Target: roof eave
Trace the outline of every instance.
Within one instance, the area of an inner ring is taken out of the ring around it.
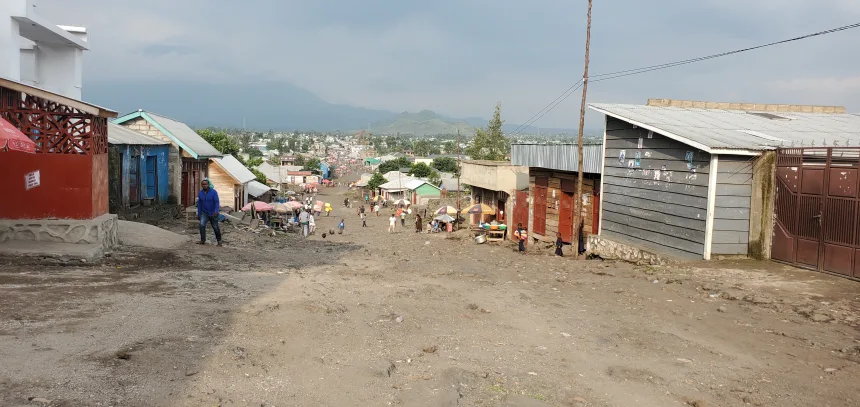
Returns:
[[[589,103],[588,107],[593,110],[603,114],[629,123],[648,130],[659,133],[664,136],[704,151],[708,153],[712,153],[712,149],[708,146],[654,126],[631,119],[625,117],[594,106]]]

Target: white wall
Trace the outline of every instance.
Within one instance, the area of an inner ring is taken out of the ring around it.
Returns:
[[[0,77],[37,87],[75,99],[81,99],[82,79],[82,59],[87,39],[86,30],[82,28],[54,26],[36,13],[32,0],[0,0]],[[45,41],[26,37],[35,32],[35,37],[39,37]]]

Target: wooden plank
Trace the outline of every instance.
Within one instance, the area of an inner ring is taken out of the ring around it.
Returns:
[[[610,117],[608,117],[606,123],[606,132],[614,131],[618,131],[639,132],[643,132],[647,135],[647,130],[642,129],[635,126],[625,121]]]
[[[733,196],[716,196],[716,203],[719,207],[728,208],[750,208],[751,197]]]
[[[713,243],[712,246],[712,254],[717,255],[748,255],[748,244],[731,244]]]
[[[652,169],[630,168],[624,168],[604,167],[604,176],[610,176],[651,181],[654,181],[655,171]],[[702,173],[704,174],[675,171],[672,171],[672,182],[687,185],[696,185],[708,187],[708,173]],[[664,179],[664,177],[661,170],[661,179]]]
[[[703,244],[705,235],[704,231],[700,230],[695,230],[679,226],[675,226],[634,217],[605,210],[603,212],[604,220],[608,220],[617,224],[629,226],[646,232],[669,236],[697,243]]]
[[[708,153],[695,148],[665,137],[655,135],[652,139],[647,138],[647,130],[642,139],[642,150],[655,149],[664,149],[668,148],[677,149],[689,149],[695,153],[708,155]],[[622,134],[621,137],[612,132],[607,132],[606,148],[621,149],[639,149],[639,137],[626,137],[626,134]]]
[[[622,206],[638,208],[638,209],[663,213],[690,219],[697,219],[704,220],[706,217],[706,209],[680,205],[670,202],[666,202],[654,201],[649,199],[634,197],[624,194],[605,193],[604,198],[604,206],[608,203]]]
[[[660,208],[664,211],[653,211],[630,206],[616,205],[618,204],[604,202],[604,211],[631,216],[655,222],[697,230],[705,232],[705,216],[702,212],[700,219],[694,218],[676,216],[667,208]]]
[[[611,176],[604,176],[604,185],[612,185],[627,188],[634,188],[654,191],[658,191],[665,194],[673,194],[702,197],[707,197],[707,187],[703,186],[682,184],[673,182],[667,182],[663,180],[659,181],[629,178],[623,178]]]
[[[750,228],[749,220],[739,219],[722,219],[714,218],[714,230],[727,231],[749,232],[749,226]]]
[[[605,237],[612,239],[613,234],[620,236],[622,240],[654,250],[658,252],[667,252],[671,254],[679,254],[687,256],[693,255],[700,259],[704,250],[703,244],[701,244],[669,236],[642,231],[625,225],[618,224],[612,221],[604,219],[603,228]]]
[[[717,184],[743,185],[752,185],[752,174],[734,173],[726,173],[718,172],[717,177]]]
[[[746,197],[750,197],[752,194],[752,190],[751,185],[740,185],[718,184],[716,187],[716,193],[718,197],[727,196]]]
[[[723,231],[717,231],[716,229],[713,233],[713,243],[742,244],[748,243],[749,237],[749,232]]]
[[[653,159],[672,160],[686,162],[685,157],[687,152],[691,150],[694,154],[693,161],[694,164],[698,163],[703,165],[703,167],[710,164],[710,159],[709,155],[695,154],[696,149],[691,148],[687,149],[682,148],[670,149],[658,149],[642,150],[642,160],[649,158]],[[625,164],[628,159],[633,159],[637,150],[610,148],[605,148],[605,163],[608,164],[613,161],[618,164],[620,152],[625,150]],[[650,151],[650,157],[646,156]]]
[[[642,189],[633,189],[615,185],[605,184],[603,193],[604,197],[604,202],[615,202],[621,204],[625,202],[623,199],[615,199],[614,197],[626,196],[650,200],[655,202],[670,203],[677,205],[703,209],[707,208],[707,197],[697,197],[684,195],[664,194],[658,191],[654,191]]]
[[[644,158],[640,159],[640,167],[632,167],[638,170],[643,169],[650,169],[648,170],[658,169],[662,170],[665,165],[666,170],[688,173],[691,172],[686,162],[675,160]],[[625,164],[621,166],[616,157],[615,161],[610,159],[606,163],[605,168],[629,169],[629,160],[625,160]],[[705,174],[706,180],[709,170],[707,163],[695,163],[694,166],[697,174]],[[635,157],[633,161],[635,166]]]
[[[717,206],[714,211],[715,215],[715,219],[732,220],[743,220],[748,221],[750,218],[750,208],[729,208]],[[719,200],[718,203],[719,206]]]

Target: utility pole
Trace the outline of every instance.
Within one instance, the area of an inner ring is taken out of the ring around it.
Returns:
[[[591,31],[592,9],[592,0],[588,0],[587,25],[584,64],[583,83],[579,125],[578,132],[578,170],[577,175],[576,198],[574,205],[575,210],[574,217],[574,231],[573,235],[576,243],[577,257],[579,256],[579,247],[578,243],[580,239],[580,226],[583,222],[582,212],[583,204],[583,187],[584,147],[584,127],[588,78],[589,59]]]
[[[460,197],[461,191],[460,183],[461,167],[460,142],[460,129],[457,132],[457,199],[456,206],[457,210],[456,217],[457,222],[454,223],[457,225],[457,230],[459,230],[459,218],[461,207],[460,209],[461,195]]]

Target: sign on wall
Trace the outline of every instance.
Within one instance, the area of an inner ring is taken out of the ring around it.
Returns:
[[[36,170],[25,175],[25,189],[28,190],[40,186],[40,171]]]

